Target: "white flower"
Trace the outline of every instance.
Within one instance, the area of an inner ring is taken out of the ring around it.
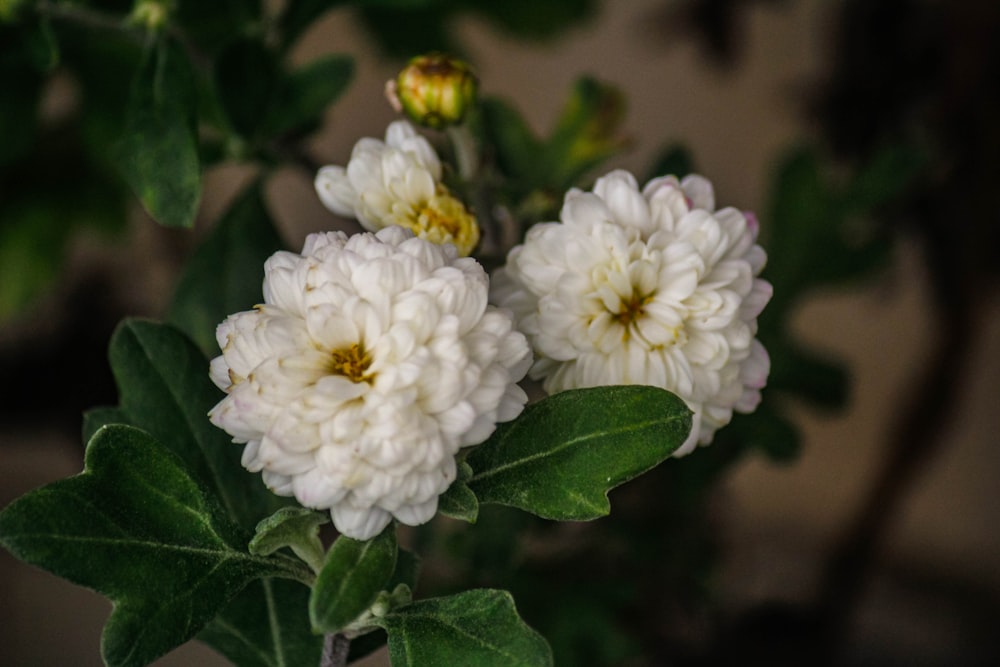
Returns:
[[[560,223],[552,222],[532,226],[524,243],[511,251],[506,265],[493,279],[493,299],[514,312],[520,329],[528,335],[537,357],[529,374],[552,393],[572,388],[624,384],[652,385],[668,389],[684,399],[695,414],[692,434],[674,456],[690,453],[698,442],[708,444],[717,429],[730,421],[733,410],[748,412],[756,408],[771,365],[765,350],[756,338],[757,316],[771,297],[771,285],[758,277],[767,257],[755,242],[758,230],[755,218],[730,207],[715,211],[712,185],[700,176],[689,176],[679,182],[674,176],[653,179],[640,191],[632,174],[616,170],[599,179],[591,193],[572,189],[565,197]]]
[[[464,257],[469,255],[479,241],[479,229],[475,219],[441,182],[441,164],[432,146],[406,121],[395,121],[387,128],[385,142],[372,138],[361,138],[354,147],[347,168],[334,165],[323,167],[316,176],[315,187],[322,202],[330,210],[339,215],[356,218],[367,230],[374,231],[393,225],[402,226],[435,243],[453,243]]]
[[[229,317],[216,330],[222,354],[211,362],[211,377],[228,395],[210,411],[211,421],[245,445],[242,462],[250,472],[262,471],[265,483],[278,495],[294,496],[303,506],[329,510],[339,532],[364,540],[380,532],[393,517],[410,526],[428,521],[436,512],[438,497],[456,477],[455,455],[461,447],[478,444],[490,436],[497,422],[510,420],[521,412],[527,396],[517,384],[530,366],[530,351],[525,337],[514,329],[511,315],[488,304],[488,277],[482,267],[471,258],[457,258],[453,247],[432,244],[397,226],[349,237],[340,232],[309,235],[301,255],[279,251],[265,263],[264,304]]]

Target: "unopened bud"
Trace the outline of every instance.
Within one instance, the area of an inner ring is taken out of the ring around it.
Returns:
[[[174,0],[136,0],[128,21],[133,25],[142,27],[151,32],[158,32],[166,26],[170,14],[174,8]]]
[[[478,84],[475,74],[467,63],[443,54],[436,53],[413,58],[397,77],[387,85],[387,94],[390,101],[397,110],[403,112],[416,123],[436,129],[461,123],[469,109],[475,103]]]

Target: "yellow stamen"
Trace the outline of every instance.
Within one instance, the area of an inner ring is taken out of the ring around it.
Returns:
[[[354,382],[371,381],[372,376],[366,374],[371,362],[371,358],[366,352],[361,344],[353,344],[350,348],[334,350],[331,354],[327,369],[331,374],[342,375]]]

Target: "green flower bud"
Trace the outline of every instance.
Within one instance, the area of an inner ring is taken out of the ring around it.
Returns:
[[[150,32],[158,32],[165,27],[174,8],[174,0],[136,0],[128,20],[130,24],[144,28]]]
[[[441,129],[447,126],[461,123],[468,110],[475,103],[478,84],[475,74],[467,63],[443,54],[434,53],[413,58],[388,87],[390,101],[397,110],[402,111],[414,122],[435,129]]]

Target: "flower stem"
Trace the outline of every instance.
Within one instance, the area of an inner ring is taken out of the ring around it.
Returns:
[[[344,634],[338,633],[329,633],[324,636],[324,643],[322,656],[320,667],[346,667],[347,661],[350,645],[350,641]]]
[[[467,182],[473,182],[478,175],[479,167],[479,158],[475,140],[467,124],[463,124],[447,127],[447,133],[454,150],[460,177]]]

